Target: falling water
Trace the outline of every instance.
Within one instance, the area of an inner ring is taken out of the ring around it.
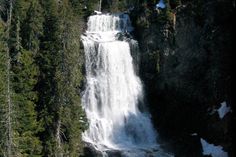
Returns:
[[[130,50],[130,44],[134,44],[138,42],[119,41],[117,38],[117,34],[133,31],[127,14],[114,15],[102,14],[100,15],[94,15],[89,17],[87,30],[82,37],[82,41],[85,49],[86,67],[86,78],[87,84],[82,99],[82,104],[86,112],[87,117],[89,121],[89,128],[83,134],[83,140],[88,143],[92,144],[94,148],[101,152],[105,152],[109,150],[119,150],[123,152],[123,156],[133,156],[146,157],[151,152],[158,148],[156,141],[157,135],[153,127],[148,113],[144,113],[139,110],[139,105],[143,104],[143,89],[141,80],[137,75],[134,69],[133,61]],[[154,156],[163,157],[167,156],[159,152]]]

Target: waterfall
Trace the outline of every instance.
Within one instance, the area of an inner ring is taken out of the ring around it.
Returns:
[[[146,156],[144,150],[148,148],[157,148],[158,146],[156,140],[157,135],[152,125],[149,114],[140,111],[139,106],[143,104],[143,98],[144,96],[142,83],[135,70],[131,53],[131,44],[137,44],[137,42],[133,42],[121,41],[116,38],[118,34],[132,31],[132,27],[128,15],[126,14],[114,15],[103,14],[90,16],[87,25],[87,30],[82,37],[82,41],[84,46],[85,55],[86,77],[86,88],[82,97],[82,103],[89,121],[89,128],[82,135],[84,141],[92,144],[99,151],[104,152],[109,149],[118,150],[123,150],[123,156]]]

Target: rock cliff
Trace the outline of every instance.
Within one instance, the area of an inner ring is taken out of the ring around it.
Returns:
[[[134,15],[134,21],[136,30],[136,34],[141,50],[141,62],[140,71],[146,86],[146,90],[151,112],[153,116],[153,120],[156,125],[161,137],[167,137],[170,141],[172,148],[178,156],[197,156],[202,156],[200,142],[200,138],[206,139],[211,143],[218,145],[222,145],[225,151],[229,152],[230,156],[233,156],[232,143],[232,122],[235,118],[231,112],[227,114],[221,119],[217,111],[224,100],[233,111],[232,80],[232,70],[233,34],[233,14],[235,7],[233,2],[229,1],[217,1],[212,0],[205,2],[185,2],[170,9],[169,13],[165,10],[156,10],[145,5],[139,12],[138,17]]]

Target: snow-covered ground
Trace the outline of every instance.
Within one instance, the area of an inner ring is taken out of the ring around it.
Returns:
[[[214,144],[210,144],[205,140],[201,138],[201,142],[203,151],[203,155],[211,155],[213,157],[228,157],[228,153],[224,151],[222,146],[218,145],[220,146],[215,146]]]

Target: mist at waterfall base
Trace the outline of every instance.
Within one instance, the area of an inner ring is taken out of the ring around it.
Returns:
[[[117,39],[118,34],[127,33],[133,30],[132,28],[128,14],[118,14],[114,15],[108,14],[90,15],[87,26],[87,30],[82,37],[82,41],[84,46],[85,55],[86,77],[86,88],[82,97],[82,104],[85,110],[89,123],[89,128],[82,135],[84,141],[91,144],[96,150],[102,153],[104,157],[107,156],[109,151],[119,151],[122,157],[146,157],[150,156],[157,157],[167,157],[172,156],[165,153],[163,153],[156,142],[157,135],[152,125],[149,113],[140,111],[139,105],[144,105],[143,100],[143,89],[141,80],[137,75],[131,54],[131,47],[137,47],[137,43],[134,39],[129,41],[125,40],[122,41]]]

